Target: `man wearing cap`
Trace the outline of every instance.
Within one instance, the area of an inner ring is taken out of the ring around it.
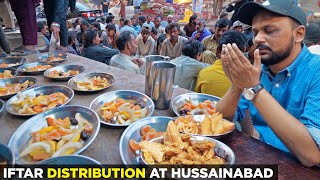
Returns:
[[[238,20],[234,22],[232,26],[232,29],[238,31],[242,33],[243,31],[243,23],[242,23]]]
[[[255,127],[260,135],[260,140],[286,152],[290,152],[304,165],[309,167],[315,165],[320,164],[320,110],[320,57],[311,53],[303,43],[304,35],[305,37],[306,16],[303,10],[291,0],[269,0],[269,3],[262,4],[250,2],[242,6],[238,15],[241,22],[251,25],[254,35],[254,44],[257,46],[254,55],[254,62],[252,65],[249,61],[234,44],[223,45],[221,57],[222,62],[225,73],[230,80],[232,84],[230,88],[217,105],[217,111],[223,114],[226,119],[243,120],[245,115],[245,111],[249,110]],[[270,162],[266,159],[266,163],[275,163]]]
[[[307,45],[310,52],[314,54],[320,55],[320,22],[312,22],[314,23],[310,23],[306,28],[306,33],[304,41],[306,45]]]

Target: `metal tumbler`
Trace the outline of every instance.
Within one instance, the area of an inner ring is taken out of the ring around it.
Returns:
[[[145,93],[147,96],[151,96],[151,90],[152,82],[152,78],[150,77],[151,67],[153,62],[161,61],[165,61],[168,59],[164,56],[156,55],[147,55],[149,56],[145,56],[146,61],[145,74]]]
[[[174,79],[176,69],[176,65],[172,63],[163,61],[159,61],[161,62],[156,62],[152,63],[151,76],[152,80],[153,80],[152,84],[151,93],[151,99],[154,101],[156,110],[157,109],[169,109],[173,91]]]

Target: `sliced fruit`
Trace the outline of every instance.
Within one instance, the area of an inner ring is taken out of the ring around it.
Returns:
[[[57,130],[54,130],[44,135],[44,138],[50,141],[55,140],[60,140],[61,138],[61,136]]]
[[[51,154],[50,153],[42,152],[41,153],[37,153],[32,156],[32,159],[36,161],[44,160],[50,158]]]
[[[55,152],[52,156],[52,157],[56,157],[59,156],[64,153],[68,150],[74,148],[76,152],[78,150],[83,147],[82,143],[78,142],[71,142],[64,145],[64,146]]]
[[[46,153],[50,153],[50,145],[46,144],[48,143],[42,142],[38,142],[34,143],[29,146],[21,153],[20,154],[19,156],[20,158],[25,156],[26,155],[27,155],[33,151],[36,150],[40,149],[44,149]]]
[[[53,130],[55,128],[52,126],[47,126],[49,127],[45,127],[41,129],[38,131],[37,132],[41,134],[45,134]]]
[[[140,130],[140,135],[143,136],[148,132],[150,131],[151,127],[150,125],[147,125],[143,126]]]
[[[130,148],[134,151],[142,149],[141,148],[139,145],[140,144],[135,141],[136,140],[131,139],[129,140],[129,144]]]

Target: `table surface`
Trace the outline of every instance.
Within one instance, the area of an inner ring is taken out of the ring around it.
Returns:
[[[292,156],[273,147],[248,136],[238,131],[235,131],[223,140],[234,152],[236,157],[236,164],[278,164],[278,171],[279,179],[319,179],[320,175],[320,168],[318,167],[307,168],[303,166]],[[144,77],[140,75],[135,74],[116,68],[82,57],[69,54],[68,56],[68,60],[60,64],[62,65],[69,64],[75,64],[85,66],[87,72],[106,72],[115,76],[116,80],[113,86],[104,91],[96,93],[79,93],[75,92],[75,96],[69,105],[80,105],[88,107],[94,98],[106,92],[117,90],[133,90],[141,92],[144,92]],[[91,157],[104,164],[122,164],[119,151],[119,143],[121,135],[125,128],[123,127],[113,127],[101,124],[100,132],[94,141],[82,154]],[[11,136],[20,125],[28,119],[14,116],[11,115],[4,110],[0,115],[0,143],[7,144]],[[36,75],[38,82],[36,86],[52,84],[67,86],[67,81],[53,81],[41,75]],[[174,117],[175,113],[170,109],[166,110],[155,110],[153,115],[169,116]],[[173,97],[190,91],[179,88],[174,88]],[[36,62],[36,56],[28,56],[28,62]]]

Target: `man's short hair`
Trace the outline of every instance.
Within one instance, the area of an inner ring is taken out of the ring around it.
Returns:
[[[122,31],[116,41],[116,45],[117,47],[120,51],[125,49],[125,47],[127,43],[127,42],[131,41],[131,38],[134,38],[132,32],[128,31],[123,31],[123,33]]]
[[[320,42],[320,22],[313,22],[307,25],[306,30],[304,42],[305,43],[308,45],[316,44]]]
[[[228,13],[224,12],[225,13],[221,13],[219,17],[219,19],[224,19],[222,18],[228,17]]]
[[[158,30],[154,27],[152,27],[151,32],[154,34],[158,34]]]
[[[116,28],[115,24],[111,23],[108,23],[105,28],[106,28],[107,32],[108,31],[114,30],[116,33]]]
[[[195,58],[199,53],[203,53],[205,49],[203,44],[197,40],[190,40],[186,42],[183,46],[182,50],[182,54],[191,58]]]
[[[125,18],[124,21],[124,25],[128,25],[131,20],[127,18]]]
[[[198,16],[195,14],[193,15],[189,18],[189,22],[190,24],[195,20],[196,20]]]
[[[83,44],[84,48],[86,48],[92,45],[93,43],[93,39],[96,38],[97,34],[97,31],[93,29],[87,29],[84,33],[83,40]]]
[[[225,44],[231,43],[229,44],[235,43],[242,52],[247,46],[247,40],[246,36],[242,33],[238,31],[232,30],[227,30],[229,31],[225,31],[221,37],[218,42],[218,48],[216,48],[222,50],[222,45],[227,45]]]
[[[120,22],[123,21],[123,23],[126,18],[125,17],[121,17],[123,18],[120,18]]]
[[[100,23],[96,22],[93,22],[91,25],[98,29],[100,32],[101,28]]]
[[[173,29],[173,28],[177,28],[179,31],[180,28],[178,24],[176,23],[171,23],[167,26],[166,30],[167,28],[167,31],[169,31]]]
[[[45,26],[45,24],[43,22],[39,21],[38,23],[37,21],[38,31],[38,32],[42,32],[41,31]]]
[[[142,29],[141,32],[141,34],[150,34],[150,31],[147,29]]]
[[[69,32],[68,30],[68,44],[71,44],[75,39],[76,41],[76,32],[74,30],[70,30]]]
[[[145,23],[146,19],[144,16],[139,16],[138,19],[139,20],[143,23]]]
[[[106,23],[111,23],[112,21],[112,20],[116,17],[112,15],[108,15],[106,18]]]
[[[217,27],[220,28],[230,27],[230,21],[226,19],[220,19],[216,22],[215,27],[216,29]]]
[[[207,24],[206,20],[203,18],[199,18],[201,19],[198,19],[197,23],[201,23],[205,25]]]

